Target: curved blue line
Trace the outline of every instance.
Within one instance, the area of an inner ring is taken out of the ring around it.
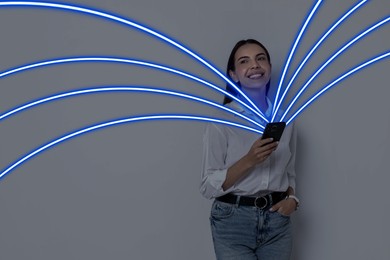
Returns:
[[[140,60],[127,59],[114,57],[68,57],[64,58],[51,60],[40,61],[35,63],[24,65],[11,69],[5,71],[0,73],[0,79],[4,77],[31,69],[38,68],[45,66],[61,64],[65,63],[82,62],[113,62],[130,64],[149,67],[165,71],[185,77],[193,80],[212,88],[217,91],[229,96],[230,97],[249,109],[253,112],[255,112],[251,107],[241,100],[217,86],[205,80],[183,71],[170,67],[159,64],[149,62]],[[264,117],[260,117],[267,122],[269,121]]]
[[[116,125],[141,121],[150,120],[175,119],[190,120],[212,122],[237,127],[242,129],[251,131],[257,133],[262,134],[263,132],[259,130],[245,126],[232,122],[219,119],[211,118],[189,115],[147,115],[145,116],[133,117],[114,120],[98,124],[72,132],[61,137],[53,140],[43,145],[29,153],[20,158],[5,168],[0,174],[0,179],[25,162],[30,159],[42,152],[52,147],[57,145],[66,140],[68,140],[80,135],[100,129]]]
[[[363,0],[352,8],[341,17],[335,24],[331,26],[328,30],[317,42],[312,48],[301,63],[300,64],[300,65],[290,80],[280,99],[275,107],[276,107],[275,111],[277,112],[273,114],[271,121],[275,119],[278,110],[295,79],[303,67],[311,56],[315,51],[330,34],[349,16],[360,7],[367,2],[367,0]]]
[[[133,27],[141,31],[151,35],[163,41],[164,41],[186,53],[192,57],[197,60],[210,69],[237,90],[237,92],[241,94],[256,111],[256,114],[264,116],[264,113],[227,77],[217,69],[199,55],[195,53],[181,44],[173,40],[168,37],[157,31],[130,20],[114,15],[108,13],[95,10],[79,6],[70,5],[51,2],[41,2],[19,1],[7,1],[3,2],[0,2],[0,6],[17,6],[40,7],[51,8],[70,11],[82,13],[100,17]]]
[[[390,52],[386,53],[378,56],[365,62],[362,64],[352,69],[345,73],[329,84],[316,94],[313,96],[303,105],[291,116],[289,120],[287,120],[287,124],[288,124],[294,120],[303,110],[313,102],[321,95],[332,87],[339,82],[349,76],[363,68],[376,62],[382,59],[387,58],[390,56]]]
[[[281,118],[282,121],[284,118],[296,101],[300,96],[306,89],[308,86],[324,68],[338,56],[353,44],[367,34],[371,32],[381,26],[390,21],[390,16],[382,20],[374,25],[370,27],[350,41],[345,45],[330,58],[319,68],[305,84],[300,90],[293,100],[290,103],[288,107]]]
[[[162,89],[139,87],[123,87],[103,87],[83,89],[66,92],[45,97],[25,104],[17,107],[8,111],[0,115],[0,121],[5,119],[16,114],[25,110],[50,102],[64,98],[75,96],[95,93],[112,92],[146,92],[153,93],[162,94],[184,98],[196,101],[215,107],[233,114],[240,117],[257,126],[264,130],[264,126],[248,117],[233,110],[229,108],[216,103],[210,100],[205,99],[192,95],[187,94],[182,92],[176,92],[168,90]]]
[[[317,9],[320,5],[322,1],[323,0],[318,0],[316,4],[313,7],[310,13],[306,19],[297,37],[291,50],[288,58],[284,67],[283,72],[280,79],[275,98],[274,103],[275,104],[279,103],[278,102],[278,98],[284,79],[286,73],[288,69],[290,63],[295,52],[295,50],[300,41],[300,40],[310,21],[314,15]],[[275,105],[272,112],[272,114],[276,114],[277,112],[275,109]]]

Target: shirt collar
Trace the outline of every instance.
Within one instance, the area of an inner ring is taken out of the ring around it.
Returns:
[[[233,101],[226,105],[228,107],[238,112],[249,116],[253,118],[260,118],[250,110],[242,105],[243,104],[236,102],[238,101],[233,100]],[[266,98],[266,102],[267,100],[268,107],[264,114],[266,118],[268,118],[270,117],[272,113],[273,105],[271,101],[267,96]],[[261,121],[263,121],[262,119]]]

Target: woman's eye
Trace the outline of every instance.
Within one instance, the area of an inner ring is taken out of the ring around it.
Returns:
[[[239,64],[243,64],[247,63],[247,60],[241,60],[240,59]]]
[[[259,57],[258,56],[258,60],[262,61],[265,60],[265,57],[263,56]]]

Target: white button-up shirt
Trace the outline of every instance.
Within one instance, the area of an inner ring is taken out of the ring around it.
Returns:
[[[253,144],[261,135],[250,131],[231,126],[214,123],[208,123],[205,130],[203,138],[204,143],[200,192],[207,198],[211,199],[229,193],[248,196],[258,196],[266,194],[273,191],[286,191],[290,185],[295,190],[295,161],[296,139],[296,132],[293,124],[288,125],[285,129],[281,139],[277,148],[266,160],[252,168],[246,176],[237,182],[227,190],[222,190],[222,185],[225,181],[228,168],[240,159],[247,154]],[[226,105],[226,106],[239,112],[257,121],[261,121],[249,111],[234,101]],[[233,115],[223,117],[233,122],[237,122],[238,117]],[[270,114],[273,107],[269,104],[266,114]]]

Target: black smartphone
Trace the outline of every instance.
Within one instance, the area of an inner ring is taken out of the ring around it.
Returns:
[[[284,122],[273,122],[267,124],[264,130],[264,132],[261,139],[273,138],[273,141],[278,141],[280,140],[286,125],[286,123]]]

